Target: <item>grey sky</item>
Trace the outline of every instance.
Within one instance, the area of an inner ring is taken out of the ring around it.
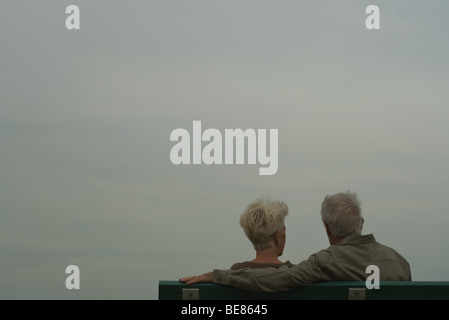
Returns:
[[[289,206],[286,249],[283,258],[296,263],[328,245],[318,213],[324,195],[349,189],[359,194],[365,221],[364,233],[373,233],[378,241],[396,249],[410,261],[413,280],[448,280],[448,211],[446,203],[449,193],[449,112],[447,104],[449,40],[446,14],[449,9],[448,1],[123,1],[2,1],[0,5],[0,299],[60,299],[157,299],[157,283],[232,265],[253,257],[253,250],[237,222],[246,205],[262,194],[286,201]],[[169,159],[171,131],[179,127],[192,131],[192,120],[201,120],[205,128],[279,129],[279,169],[275,176],[258,176],[259,165],[173,165]],[[65,288],[65,266],[73,264],[81,267],[81,290],[70,291]],[[372,3],[380,7],[381,30],[370,31],[365,28],[365,8]],[[81,12],[81,30],[65,29],[65,7],[77,3]]]

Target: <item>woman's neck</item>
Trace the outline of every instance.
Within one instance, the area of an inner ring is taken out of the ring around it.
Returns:
[[[284,263],[278,259],[278,257],[277,253],[270,248],[263,250],[257,250],[256,253],[256,258],[252,260],[252,262],[263,263]]]

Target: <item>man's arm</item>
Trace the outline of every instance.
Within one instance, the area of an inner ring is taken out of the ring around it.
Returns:
[[[212,272],[206,273],[196,277],[189,277],[181,278],[180,281],[188,284],[192,284],[202,282],[213,282],[227,285],[231,285],[246,290],[264,292],[276,292],[289,290],[299,286],[321,281],[329,281],[330,279],[322,274],[316,263],[316,257],[313,255],[306,260],[295,266],[290,268],[283,266],[277,269],[272,267],[267,268],[232,270],[218,270],[216,269]]]
[[[183,282],[189,285],[197,283],[206,282],[213,282],[213,272],[209,272],[198,276],[191,276],[178,279],[180,280],[178,281]]]
[[[276,268],[272,267],[252,269],[230,270],[220,270],[214,269],[213,274],[213,282],[225,285],[231,285],[246,290],[264,292],[272,292],[289,290],[297,286],[299,286],[292,281],[288,266],[282,266],[284,267]]]
[[[304,261],[297,265],[289,268],[285,266],[278,268],[271,267],[267,268],[232,270],[213,270],[213,282],[222,284],[235,286],[244,290],[264,292],[272,292],[287,291],[299,286],[321,281],[328,281],[327,277],[323,276],[320,270],[315,263],[315,257],[313,254],[309,259]]]

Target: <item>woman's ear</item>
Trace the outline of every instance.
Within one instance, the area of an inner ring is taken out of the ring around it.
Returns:
[[[284,229],[280,229],[275,232],[275,240],[278,244],[282,242],[283,241],[284,241],[286,233],[285,234],[285,229],[283,228]]]
[[[282,241],[282,230],[280,229],[278,230],[276,230],[275,234],[274,239],[277,245],[278,244]]]
[[[281,233],[280,235],[281,230],[276,230],[275,234],[275,238],[274,236],[276,243],[279,243],[281,238]]]

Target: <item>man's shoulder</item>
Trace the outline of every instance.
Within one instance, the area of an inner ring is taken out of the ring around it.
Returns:
[[[409,263],[408,262],[404,256],[403,256],[396,250],[391,247],[384,244],[380,243],[376,241],[376,245],[381,248],[387,253],[388,253],[396,258],[401,261],[405,262]]]
[[[336,244],[332,245],[327,248],[317,251],[309,257],[309,260],[316,260],[323,263],[326,263],[332,260],[345,258],[346,257],[353,257],[361,254],[366,257],[368,252],[368,256],[375,255],[375,256],[380,255],[384,257],[389,257],[396,260],[407,261],[402,255],[392,248],[375,240],[373,234],[362,236],[351,236],[344,239]]]

